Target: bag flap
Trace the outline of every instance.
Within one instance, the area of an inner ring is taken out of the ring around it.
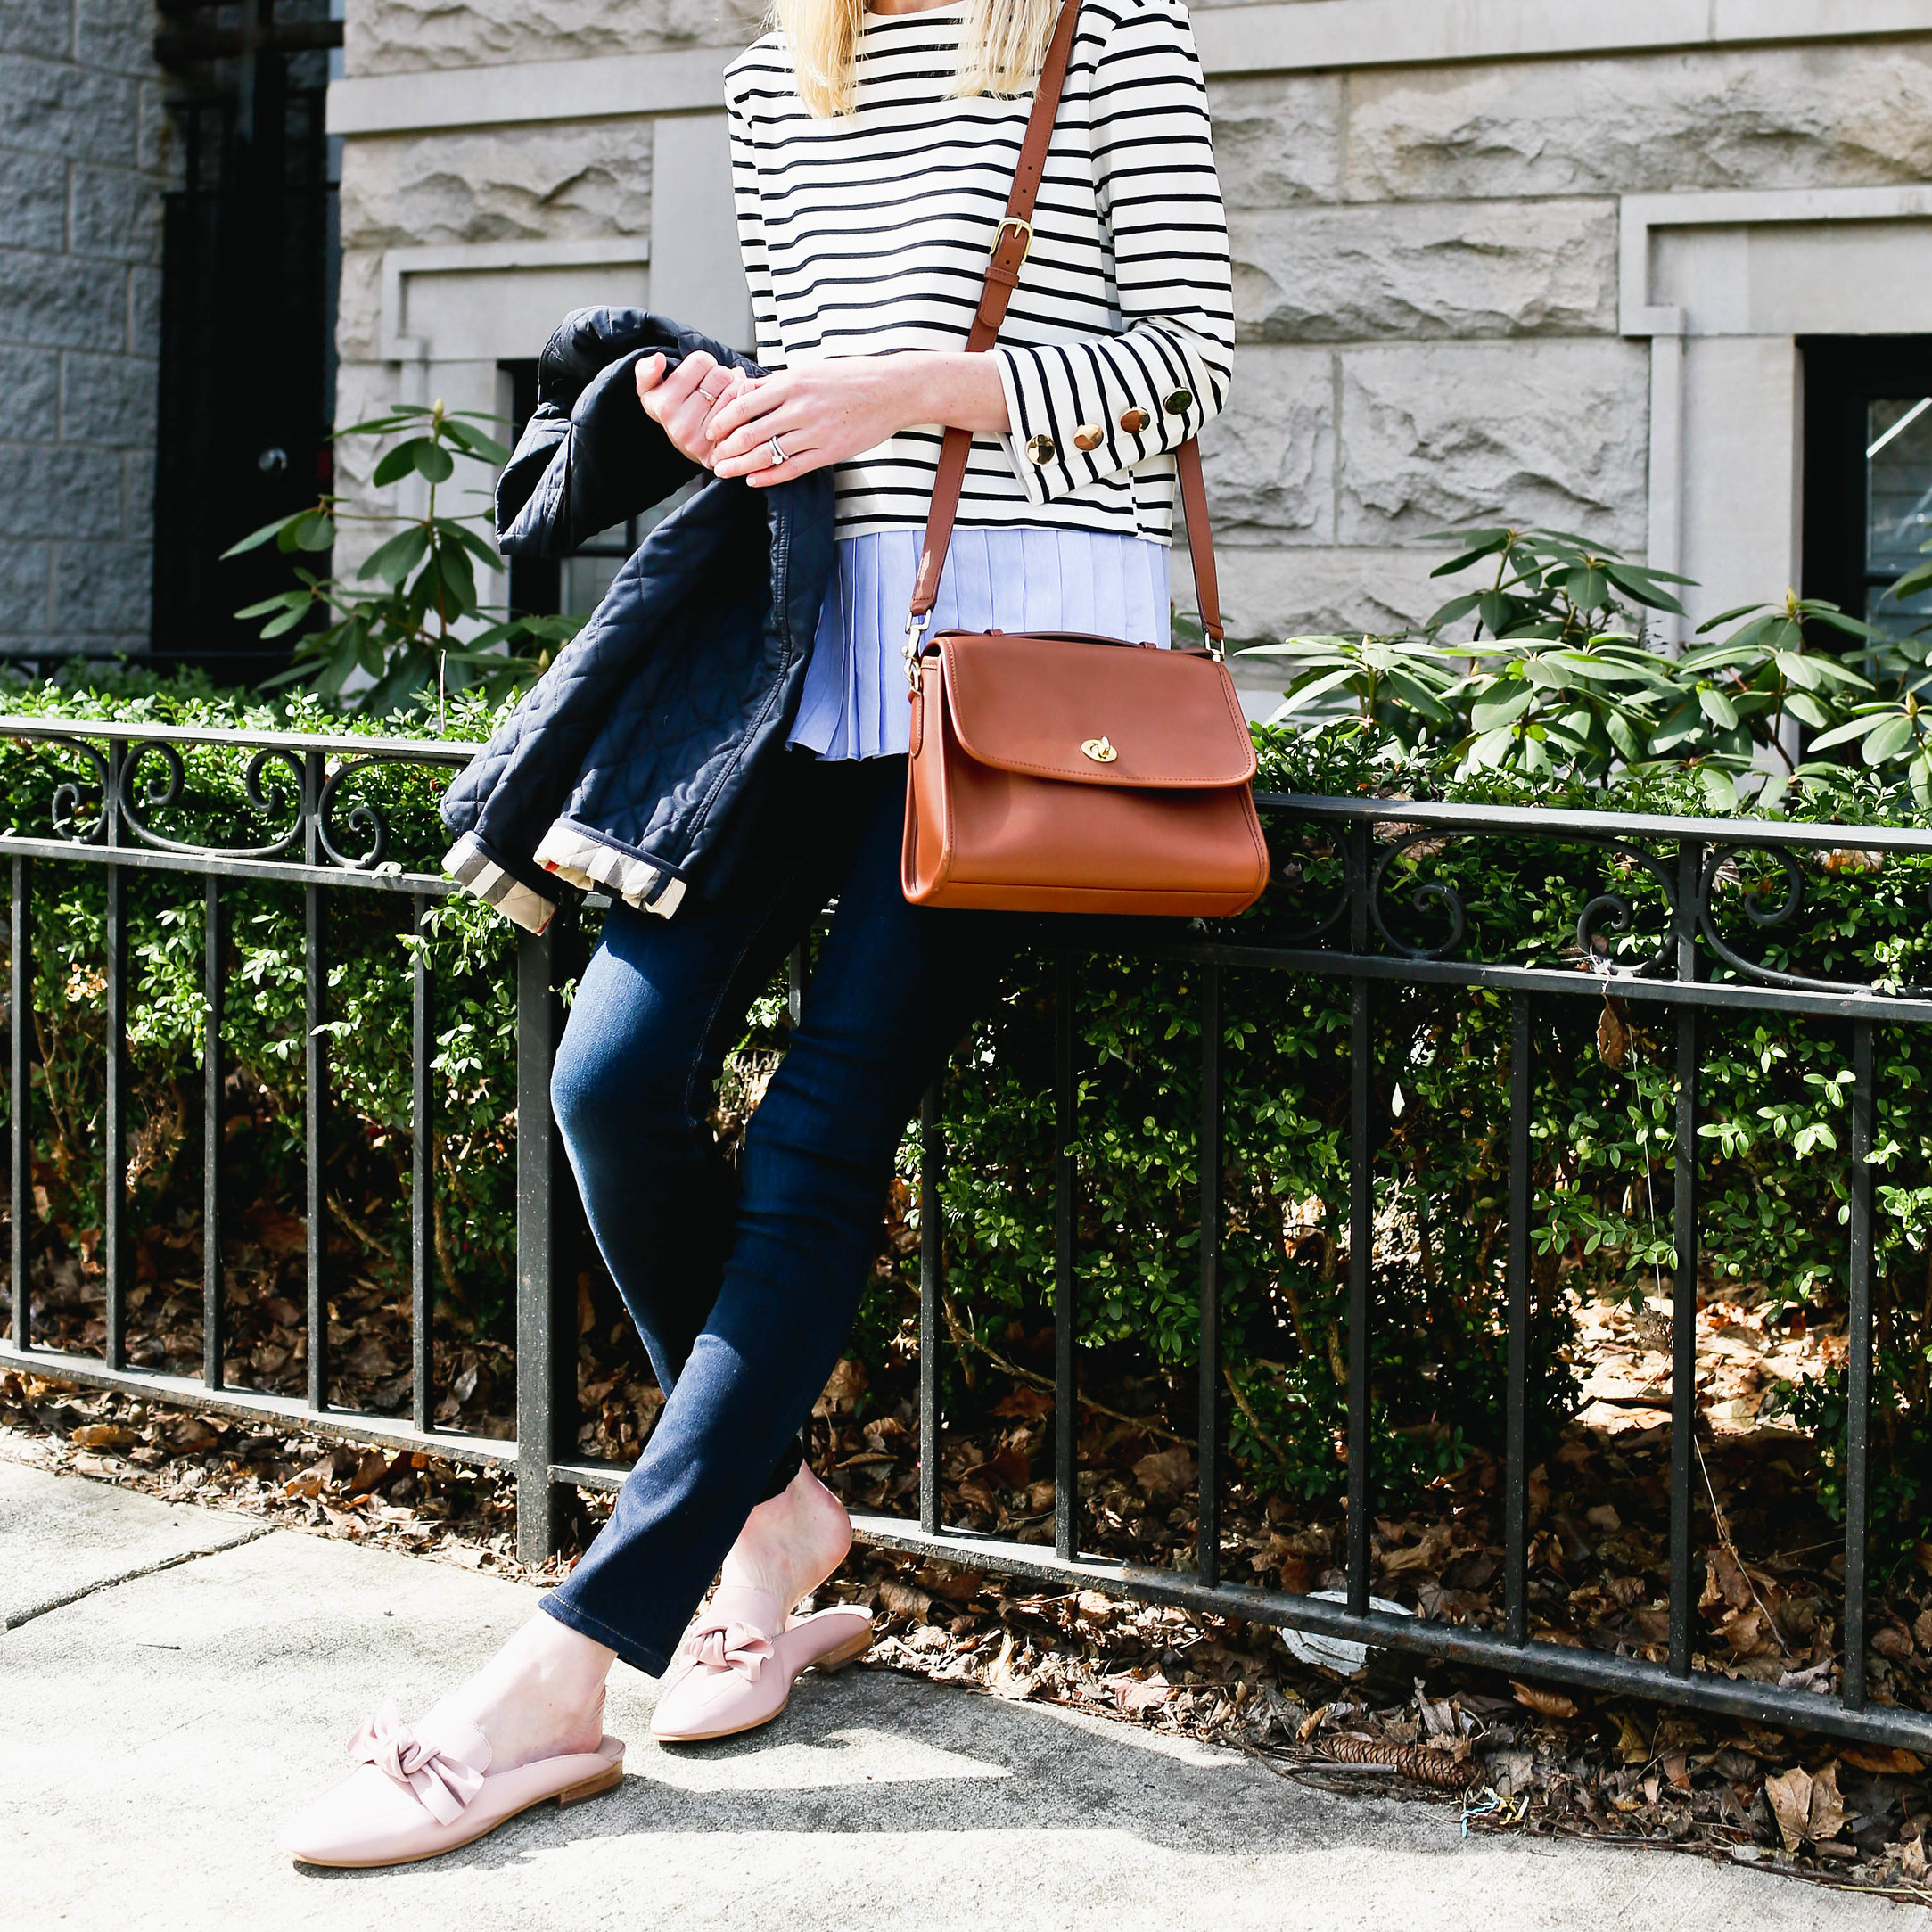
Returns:
[[[967,756],[990,767],[1070,782],[1143,788],[1204,788],[1239,785],[1253,779],[1257,765],[1250,729],[1225,666],[1204,655],[1043,636],[944,634],[937,639],[952,731]]]

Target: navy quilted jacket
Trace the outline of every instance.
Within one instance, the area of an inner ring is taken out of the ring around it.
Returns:
[[[796,712],[820,604],[835,558],[832,477],[823,470],[761,491],[734,480],[712,480],[663,520],[623,566],[594,615],[447,792],[440,812],[456,840],[444,864],[465,885],[523,926],[540,932],[563,895],[558,882],[599,886],[669,917],[692,884],[717,871],[744,801],[783,751]],[[662,350],[674,364],[697,349],[757,374],[745,357],[645,310],[590,308],[568,316],[539,359],[538,407],[497,486],[498,544],[506,555],[561,558],[591,536],[655,506],[698,473],[641,410],[632,373],[640,357]]]

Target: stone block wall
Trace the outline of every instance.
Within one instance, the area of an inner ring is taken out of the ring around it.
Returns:
[[[0,650],[66,651],[84,647],[144,651],[149,641],[153,476],[160,325],[160,196],[166,184],[169,146],[159,76],[151,55],[154,21],[150,0],[0,0]]]
[[[1425,615],[1445,594],[1426,576],[1441,552],[1415,547],[1427,531],[1515,518],[1574,530],[1640,556],[1647,538],[1649,345],[1618,337],[1618,197],[1701,189],[1844,187],[1924,181],[1932,170],[1932,43],[1911,40],[1484,63],[1212,82],[1218,157],[1231,218],[1239,342],[1234,407],[1203,440],[1232,616],[1247,635],[1378,628]]]
[[[1419,618],[1442,599],[1428,532],[1515,517],[1575,530],[1640,556],[1648,531],[1649,347],[1618,334],[1619,197],[1694,190],[1845,188],[1923,182],[1932,176],[1932,35],[1819,31],[1780,45],[1209,76],[1218,153],[1233,238],[1238,345],[1234,406],[1204,439],[1230,619],[1250,638],[1305,629],[1384,628]],[[357,415],[398,393],[403,372],[375,356],[380,256],[386,247],[649,234],[651,123],[639,116],[355,135],[347,142],[343,190],[342,408]],[[644,0],[619,8],[562,0],[349,0],[346,62],[352,78],[418,72],[440,84],[451,69],[622,59],[743,45],[757,29],[756,7],[728,0]]]

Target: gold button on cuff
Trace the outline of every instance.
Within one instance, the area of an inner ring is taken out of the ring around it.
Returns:
[[[1183,415],[1192,405],[1193,398],[1190,391],[1185,389],[1176,389],[1164,399],[1163,407],[1168,414]]]
[[[1057,452],[1054,440],[1049,435],[1039,434],[1028,440],[1024,448],[1029,460],[1037,466],[1043,466],[1055,459]]]
[[[1099,448],[1105,439],[1104,427],[1097,423],[1080,425],[1074,432],[1073,440],[1076,448],[1083,453],[1089,453]]]
[[[1122,413],[1118,422],[1122,430],[1130,434],[1138,434],[1148,428],[1152,421],[1151,414],[1144,409],[1137,407],[1129,408]]]

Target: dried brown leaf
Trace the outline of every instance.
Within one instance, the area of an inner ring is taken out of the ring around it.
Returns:
[[[1512,1680],[1510,1685],[1515,1700],[1541,1715],[1550,1719],[1570,1718],[1577,1716],[1578,1708],[1574,1700],[1563,1693],[1529,1685]]]
[[[1807,1836],[1816,1844],[1821,1845],[1837,1836],[1845,1822],[1846,1808],[1837,1785],[1837,1764],[1835,1760],[1813,1776]]]
[[[1650,1737],[1629,1712],[1618,1712],[1619,1736],[1616,1748],[1618,1755],[1625,1764],[1640,1764],[1648,1763],[1653,1755]]]
[[[103,1423],[83,1425],[70,1431],[69,1440],[76,1445],[92,1449],[123,1450],[132,1447],[139,1439],[136,1431],[124,1426]]]
[[[1175,1493],[1191,1485],[1196,1478],[1196,1466],[1195,1459],[1184,1448],[1176,1447],[1142,1456],[1133,1466],[1134,1481],[1150,1500],[1159,1495]]]
[[[1129,1673],[1102,1679],[1103,1686],[1111,1692],[1116,1706],[1123,1714],[1135,1715],[1164,1705],[1172,1694],[1172,1688],[1157,1670],[1147,1678],[1138,1679]]]
[[[1051,1412],[1056,1406],[1054,1395],[1048,1391],[1023,1386],[1015,1389],[993,1406],[990,1413],[999,1417],[1033,1419]]]
[[[1711,1612],[1722,1605],[1733,1611],[1743,1611],[1753,1604],[1750,1583],[1743,1570],[1729,1550],[1721,1546],[1706,1551],[1706,1581],[1698,1608]]]
[[[825,1418],[852,1410],[868,1385],[867,1372],[862,1363],[851,1358],[841,1358],[813,1410],[814,1417]]]
[[[1606,998],[1597,1029],[1597,1041],[1599,1056],[1603,1063],[1614,1071],[1620,1071],[1625,1064],[1632,1036],[1624,1015],[1619,1009],[1619,1003]]]
[[[888,1579],[879,1584],[878,1601],[892,1614],[922,1621],[930,1615],[933,1599],[924,1591]]]
[[[1788,1853],[1795,1853],[1810,1830],[1813,1779],[1802,1766],[1794,1766],[1779,1775],[1767,1777],[1763,1788]]]
[[[1434,1570],[1450,1547],[1451,1532],[1449,1524],[1438,1523],[1428,1529],[1418,1543],[1391,1550],[1380,1558],[1380,1567],[1385,1576],[1393,1576],[1421,1570]]]
[[[1925,1770],[1924,1761],[1914,1754],[1903,1748],[1847,1744],[1839,1748],[1839,1756],[1845,1763],[1872,1774],[1917,1776]]]

